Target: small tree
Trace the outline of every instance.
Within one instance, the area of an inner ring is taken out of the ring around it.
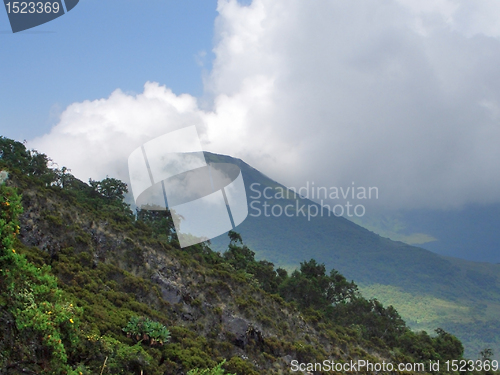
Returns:
[[[124,194],[128,193],[128,189],[127,184],[117,179],[107,177],[101,181],[97,181],[90,179],[89,182],[90,186],[98,193],[106,198],[110,200],[114,200],[121,201],[124,199]]]
[[[462,358],[464,350],[462,343],[453,335],[447,332],[441,328],[438,328],[434,331],[438,334],[434,339],[434,345],[437,351],[440,353],[443,360],[450,359],[450,360]]]
[[[490,348],[485,348],[478,354],[480,354],[480,358],[483,362],[486,361],[491,361],[493,357],[493,350]]]
[[[243,244],[242,238],[240,234],[232,230],[231,229],[228,233],[228,235],[230,239],[230,245],[235,245],[239,242],[241,244]]]
[[[168,329],[162,324],[158,322],[152,320],[146,317],[137,317],[133,316],[130,320],[125,328],[121,329],[126,333],[128,337],[131,337],[137,341],[148,341],[151,346],[158,344],[162,345],[167,342],[170,337],[170,333]]]

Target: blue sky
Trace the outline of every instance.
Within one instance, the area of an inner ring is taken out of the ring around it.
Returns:
[[[379,188],[380,198],[366,203],[368,210],[459,210],[472,205],[500,204],[500,19],[500,2],[487,0],[311,0],[82,0],[71,12],[53,21],[30,30],[12,35],[5,11],[0,10],[0,134],[18,140],[28,139],[28,147],[42,151],[84,181],[103,178],[108,175],[128,181],[127,159],[132,150],[158,136],[189,125],[196,125],[204,150],[238,157],[284,185],[298,187],[314,182],[315,186],[332,187],[362,186]]]
[[[0,102],[1,134],[19,140],[28,139],[47,133],[58,120],[58,115],[69,103],[106,97],[115,89],[120,88],[126,92],[141,92],[146,81],[154,81],[168,85],[176,94],[187,93],[200,97],[203,91],[202,77],[209,68],[212,60],[213,32],[217,4],[215,0],[150,0],[146,1],[128,0],[82,0],[72,11],[53,21],[23,32],[12,34],[6,12],[0,8]]]
[[[206,150],[240,157],[258,169],[289,186],[304,186],[308,180],[324,186],[377,186],[382,194],[377,204],[395,208],[458,208],[470,203],[500,203],[500,173],[498,169],[500,125],[500,4],[491,1],[443,0],[377,0],[367,3],[362,0],[257,0],[241,2],[236,0],[82,0],[71,12],[49,23],[12,35],[5,11],[0,11],[0,130],[3,135],[23,141],[72,169],[83,180],[109,174],[122,175],[124,168],[113,170],[137,144],[185,125],[196,125]],[[89,150],[101,150],[99,162],[89,161]],[[122,135],[119,151],[110,149]],[[119,88],[122,94],[110,97]]]

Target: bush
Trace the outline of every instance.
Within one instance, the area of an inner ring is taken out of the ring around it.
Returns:
[[[188,372],[187,375],[225,375],[223,374],[230,375],[236,375],[234,374],[230,374],[228,373],[226,374],[224,369],[222,369],[223,364],[224,365],[225,361],[226,360],[224,360],[216,366],[210,369],[193,369]]]
[[[18,215],[22,212],[21,199],[14,189],[0,184],[0,286],[2,303],[13,318],[18,332],[15,338],[9,337],[10,342],[2,340],[1,345],[9,348],[2,353],[1,368],[5,363],[16,362],[17,357],[30,357],[43,362],[48,360],[49,364],[44,365],[42,370],[37,368],[41,373],[73,373],[68,365],[68,351],[73,349],[78,341],[79,310],[64,298],[62,290],[58,288],[57,279],[49,273],[49,266],[37,267],[28,261],[24,255],[19,254],[14,247],[19,229]],[[20,344],[24,350],[21,354],[12,348]]]
[[[133,338],[137,341],[149,341],[150,345],[153,346],[157,344],[163,345],[170,337],[170,332],[165,326],[160,323],[144,317],[132,317],[125,328],[122,329],[128,336]]]

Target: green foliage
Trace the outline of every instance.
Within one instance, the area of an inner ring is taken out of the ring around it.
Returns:
[[[123,374],[138,373],[142,370],[146,369],[150,369],[151,365],[154,361],[152,357],[145,351],[139,343],[132,346],[127,345],[109,336],[102,336],[98,342],[97,348],[98,346],[102,358],[103,354],[107,358],[105,367],[107,371],[104,373],[117,374]]]
[[[128,191],[127,185],[118,179],[112,178],[107,177],[101,181],[97,181],[90,179],[89,184],[94,191],[110,201],[122,201],[124,198],[124,196]]]
[[[257,252],[259,259],[266,259],[281,267],[292,269],[299,266],[306,256],[326,265],[328,270],[334,268],[349,279],[363,286],[379,285],[395,288],[404,293],[396,300],[363,290],[363,295],[368,298],[376,298],[386,306],[393,305],[412,329],[433,331],[438,326],[458,336],[464,344],[466,356],[475,357],[485,346],[494,349],[496,359],[500,359],[500,268],[497,264],[479,263],[443,257],[423,249],[381,237],[341,217],[328,217],[326,210],[323,215],[318,215],[309,222],[301,217],[272,216],[248,217],[238,228],[247,246]],[[287,194],[287,188],[278,184],[240,160],[225,156],[205,153],[206,159],[214,162],[237,163],[241,168],[247,190],[254,197],[260,196],[261,202],[265,188],[268,196],[273,195],[280,189],[284,191],[285,199],[267,200],[270,205],[278,204],[284,210],[287,205],[306,204],[311,202],[294,199],[294,194]],[[226,240],[221,236],[212,240],[212,248],[221,251],[227,247]],[[425,295],[425,301],[418,300]]]
[[[330,275],[326,275],[326,269],[324,264],[318,264],[313,258],[310,261],[301,263],[300,271],[298,270],[294,271],[291,276],[283,281],[279,287],[280,293],[286,300],[295,300],[303,308],[311,308],[322,311],[326,310],[332,305],[345,304],[359,297],[357,287],[353,282],[349,282],[335,270],[331,270]]]
[[[28,151],[24,144],[0,136],[0,160],[9,165],[10,168],[18,169],[23,173],[29,176],[34,176],[42,179],[45,183],[50,184],[55,175],[52,170],[48,168],[48,164],[51,160],[45,155],[34,150]]]
[[[234,232],[229,232],[230,244],[224,257],[236,270],[243,270],[253,276],[260,282],[263,289],[278,290],[281,297],[287,301],[296,303],[310,321],[317,323],[325,319],[330,319],[341,325],[355,327],[361,337],[370,340],[378,346],[400,347],[409,352],[416,353],[419,359],[432,360],[458,358],[463,358],[463,347],[457,338],[441,329],[437,329],[438,336],[432,340],[427,334],[416,334],[410,331],[396,310],[391,306],[386,308],[376,299],[367,300],[361,296],[355,283],[349,281],[336,270],[331,270],[328,276],[325,264],[319,264],[313,259],[306,262],[302,262],[299,270],[295,270],[289,277],[284,270],[279,269],[275,271],[272,263],[263,261],[257,262],[254,258],[254,252],[242,244],[241,236]],[[240,297],[236,300],[239,307],[245,309],[256,304],[247,298]],[[303,353],[305,346],[301,346],[298,352]],[[261,271],[267,267],[267,272]],[[237,245],[240,241],[241,246]]]
[[[426,332],[414,333],[408,329],[394,308],[384,306],[375,299],[367,300],[360,295],[356,285],[334,270],[327,273],[326,266],[313,260],[302,263],[300,269],[290,274],[267,261],[258,261],[237,232],[230,232],[228,251],[221,255],[212,251],[207,242],[181,250],[175,241],[171,214],[167,211],[138,211],[136,217],[122,201],[126,187],[116,180],[108,179],[88,185],[74,178],[66,168],[35,174],[28,168],[48,160],[28,151],[17,143],[2,142],[5,158],[0,157],[0,167],[7,166],[12,178],[7,184],[24,188],[22,201],[11,187],[2,186],[0,202],[1,267],[0,292],[0,368],[8,368],[13,373],[21,373],[21,367],[38,374],[131,374],[170,375],[182,373],[197,374],[266,374],[287,372],[283,356],[309,361],[319,361],[330,357],[343,361],[353,357],[368,358],[372,355],[381,358],[412,362],[418,359],[434,360],[462,356],[460,342],[453,336],[441,330],[432,338]],[[33,219],[38,231],[43,233],[43,247],[25,247],[16,237],[20,229],[17,217],[21,212],[21,201],[28,209],[21,232],[25,241],[38,235],[28,224]],[[177,292],[180,299],[170,304],[165,296]]]
[[[19,231],[18,215],[22,212],[21,199],[14,189],[0,184],[0,273],[1,277],[0,281],[1,299],[14,319],[18,334],[15,341],[20,341],[30,342],[41,351],[45,350],[49,353],[46,357],[50,363],[42,367],[42,372],[65,373],[71,370],[67,364],[69,351],[73,350],[78,341],[79,310],[66,300],[62,291],[58,287],[56,278],[50,274],[50,268],[47,266],[40,268],[29,262],[24,255],[19,254],[14,248],[15,238]],[[28,353],[17,353],[12,350],[1,359],[4,363],[0,365],[7,366],[12,364],[19,355],[28,355]]]
[[[463,347],[460,341],[454,336],[439,328],[434,331],[438,334],[433,338],[424,331],[416,333],[408,330],[398,338],[398,347],[404,352],[413,354],[413,357],[421,361],[438,360],[442,361],[451,360],[455,360],[463,358]]]
[[[490,348],[486,348],[482,350],[481,350],[479,354],[482,361],[491,361],[493,358],[494,351]]]
[[[228,233],[228,235],[230,239],[230,247],[231,245],[235,245],[239,242],[241,244],[243,244],[243,242],[242,238],[240,234],[232,230],[231,229]]]
[[[287,277],[287,272],[282,269],[274,270],[274,264],[265,260],[257,261],[255,259],[255,253],[246,246],[242,244],[242,239],[240,235],[233,231],[229,231],[228,235],[230,239],[230,243],[227,250],[224,254],[223,257],[226,262],[234,267],[235,269],[254,276],[262,289],[269,293],[277,293],[279,284]],[[242,246],[238,245],[239,242]]]
[[[175,231],[174,223],[172,217],[172,212],[169,210],[155,210],[154,207],[147,207],[143,209],[137,209],[136,218],[137,216],[136,226],[141,228],[151,233],[154,238],[163,239],[167,242],[172,244],[177,242],[176,236],[174,235]]]
[[[165,326],[160,323],[144,317],[137,317],[133,316],[130,320],[127,325],[123,330],[128,336],[134,338],[138,341],[144,340],[149,342],[152,346],[157,344],[162,345],[167,342],[170,336],[170,332]]]
[[[188,372],[187,375],[225,375],[223,374],[230,375],[236,375],[234,374],[226,373],[224,369],[221,367],[224,365],[225,361],[226,360],[224,360],[216,366],[212,368],[206,369],[193,369]]]
[[[233,356],[227,363],[226,367],[228,371],[234,372],[234,374],[251,375],[259,375],[259,374],[249,362],[244,360],[238,356]]]
[[[452,360],[458,358],[462,358],[464,350],[462,343],[454,336],[440,328],[437,328],[435,331],[438,335],[433,339],[437,352],[441,353],[441,358],[444,360]]]

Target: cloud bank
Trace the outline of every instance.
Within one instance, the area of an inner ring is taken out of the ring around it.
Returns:
[[[143,94],[126,94],[118,89],[107,98],[71,104],[62,114],[60,121],[50,133],[31,141],[29,145],[51,156],[58,164],[67,166],[81,179],[100,179],[108,175],[128,181],[127,159],[130,152],[152,138],[189,125],[196,125],[205,150],[238,157],[285,185],[299,187],[313,181],[316,186],[377,186],[380,193],[376,204],[391,208],[440,208],[459,207],[466,204],[500,202],[500,56],[500,5],[497,1],[433,0],[374,0],[370,2],[325,0],[255,0],[247,7],[234,0],[219,0],[216,23],[213,69],[205,82],[206,97],[195,98],[187,94],[176,95],[168,89],[168,83],[145,83]]]

